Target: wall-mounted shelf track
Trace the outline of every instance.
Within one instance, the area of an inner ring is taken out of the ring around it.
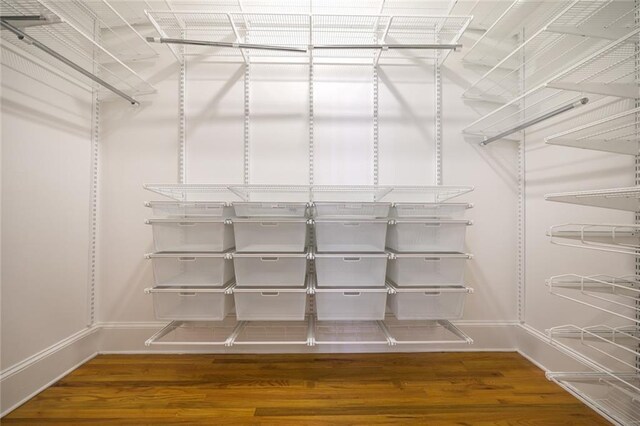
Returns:
[[[545,196],[546,200],[573,204],[591,206],[635,212],[640,211],[640,186],[635,187],[615,188],[610,189],[583,191],[579,191],[551,194]]]
[[[434,202],[443,202],[470,192],[474,189],[469,186],[389,186],[355,185],[254,185],[231,184],[223,185],[199,184],[145,184],[144,188],[154,193],[179,201],[206,201],[211,200],[232,202],[238,201],[343,201]]]
[[[500,107],[472,123],[463,130],[465,134],[489,138],[509,131],[520,126],[528,121],[544,116],[566,105],[580,101],[587,93],[591,102],[609,96],[632,98],[638,95],[638,86],[635,80],[635,75],[638,71],[638,54],[633,43],[640,36],[640,28],[636,28],[628,34],[600,49],[581,61],[547,80],[546,82],[522,94]]]
[[[617,114],[613,114],[599,120],[545,138],[546,144],[559,145],[592,150],[609,152],[635,156],[640,154],[640,108],[635,108]]]
[[[125,64],[126,60],[148,58],[155,55],[154,51],[142,38],[113,8],[106,0],[56,2],[47,0],[36,0],[16,2],[2,0],[3,29],[1,32],[2,42],[26,51],[39,62],[71,76],[81,83],[91,86],[96,85],[107,93],[115,93],[133,103],[137,103],[135,96],[155,92],[154,88],[138,74]],[[40,16],[39,25],[27,24],[11,17]]]
[[[192,346],[277,345],[318,346],[327,345],[380,345],[385,346],[412,345],[471,344],[473,340],[449,321],[399,321],[389,315],[382,321],[319,321],[312,315],[307,315],[306,321],[237,321],[232,314],[222,321],[198,322],[172,321],[146,341],[146,346]]]
[[[566,274],[548,278],[547,283],[550,293],[560,297],[598,310],[635,323],[640,324],[638,316],[640,309],[636,302],[640,294],[640,283],[636,276],[620,277],[614,277],[602,275],[584,276],[573,274]]]
[[[411,64],[417,61],[442,64],[450,50],[454,50],[472,17],[464,16],[339,15],[310,14],[228,13],[176,10],[148,11],[149,21],[153,24],[161,38],[198,40],[204,44],[232,43],[231,46],[205,46],[189,45],[182,51],[169,44],[178,61],[183,62],[191,56],[211,57],[218,61],[225,62],[306,64],[311,60],[317,64],[349,64],[362,65],[385,64]],[[281,50],[252,48],[245,44],[287,47]],[[308,49],[313,49],[313,56],[306,53]],[[447,53],[437,53],[441,49]]]
[[[464,92],[464,97],[468,99],[500,101],[507,102],[519,94],[521,89],[520,79],[524,78],[528,87],[537,87],[551,77],[603,47],[612,41],[624,36],[634,25],[634,15],[628,2],[608,1],[590,1],[574,0],[556,2],[552,4],[528,1],[515,2],[498,22],[483,35],[489,40],[480,39],[464,57],[468,60],[476,55],[482,61],[481,52],[491,51],[495,53],[493,41],[495,36],[511,42],[524,26],[525,40],[514,48],[499,62],[468,89]],[[531,14],[531,19],[520,15],[527,12]],[[518,22],[517,28],[510,28],[514,22]],[[504,41],[497,41],[498,46],[505,45]],[[513,21],[515,15],[522,19]],[[573,62],[566,63],[569,56]]]

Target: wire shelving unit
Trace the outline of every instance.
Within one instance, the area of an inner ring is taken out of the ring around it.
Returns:
[[[640,186],[618,188],[598,190],[568,192],[545,195],[545,200],[567,203],[605,208],[635,212],[640,211]]]

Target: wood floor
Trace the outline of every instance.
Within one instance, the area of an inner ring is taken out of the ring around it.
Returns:
[[[101,355],[76,370],[1,420],[2,424],[108,424],[127,425],[190,424],[331,425],[335,424],[376,425],[381,424],[478,425],[604,425],[608,423],[556,385],[546,380],[542,371],[516,353],[484,353],[471,353],[280,355]]]

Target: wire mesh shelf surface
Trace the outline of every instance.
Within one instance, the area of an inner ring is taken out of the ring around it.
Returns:
[[[467,186],[385,186],[363,185],[282,185],[202,184],[145,184],[144,188],[154,193],[179,201],[223,201],[227,202],[240,201],[296,201],[300,202],[319,201],[376,201],[399,202],[442,202],[473,191],[473,187]]]
[[[502,39],[510,40],[507,34],[513,34],[513,29],[506,34],[499,31],[506,25],[500,22],[508,21],[513,26],[513,15],[531,10],[533,16],[544,19],[524,18],[524,33],[528,39],[517,45],[497,64],[463,93],[466,98],[477,99],[489,99],[507,102],[521,93],[521,78],[526,82],[526,87],[535,87],[543,83],[549,78],[589,55],[632,30],[634,26],[634,13],[639,6],[627,1],[589,0],[574,0],[562,2],[555,2],[551,5],[540,2],[516,2],[493,29],[484,34],[497,33]],[[476,55],[486,49],[473,47],[466,57]],[[536,23],[527,27],[527,23],[532,20]],[[522,21],[516,21],[519,29]],[[481,38],[475,46],[483,43]],[[567,63],[567,58],[571,58],[571,62]]]
[[[596,250],[640,256],[640,225],[614,224],[563,224],[552,226],[549,230],[547,235],[551,237],[551,243],[562,246],[583,248]]]
[[[581,191],[570,192],[551,194],[545,196],[545,200],[567,203],[613,209],[635,212],[640,211],[640,186],[633,186],[635,187],[616,188],[599,190]]]
[[[617,114],[613,114],[597,121],[550,136],[545,139],[546,143],[551,144],[630,155],[640,155],[640,108],[635,108]]]
[[[161,37],[216,42],[245,43],[296,48],[306,50],[311,46],[315,47],[312,53],[302,51],[298,52],[265,50],[254,48],[235,48],[208,46],[186,46],[182,49],[169,45],[178,59],[182,61],[191,56],[208,56],[224,62],[308,63],[312,57],[315,63],[345,63],[368,64],[379,63],[410,64],[417,60],[442,62],[448,55],[437,50],[419,49],[379,49],[373,45],[453,44],[457,43],[470,21],[470,16],[369,15],[295,14],[216,12],[175,10],[169,11],[148,11],[149,19]],[[341,48],[330,49],[334,46],[341,46]]]
[[[551,294],[598,310],[620,318],[640,324],[640,307],[637,303],[640,293],[640,282],[636,276],[615,277],[604,275],[584,276],[573,274],[566,274],[552,277],[547,280],[547,286]]]
[[[577,372],[551,372],[547,374],[548,379],[556,383],[573,395],[614,423],[622,425],[640,425],[640,402],[637,391],[640,387],[640,376],[634,374],[624,373]]]
[[[136,58],[147,57],[152,54],[146,49],[151,49],[127,23],[105,2],[96,0],[88,2],[59,2],[40,0],[23,0],[17,1],[1,0],[2,14],[17,16],[44,16],[48,21],[40,25],[28,26],[21,28],[25,33],[52,50],[63,56],[87,72],[93,74],[118,89],[130,95],[151,93],[155,90],[150,84],[128,66],[117,56],[94,38],[94,31],[107,32],[111,35],[109,39],[119,45],[125,44],[130,47],[124,50],[125,55],[131,55]],[[71,76],[76,80],[93,87],[94,82],[38,48],[21,40],[10,31],[2,30],[2,43],[7,43],[27,52],[41,62]],[[129,29],[129,33],[123,33],[121,29],[114,30],[115,19],[120,19],[122,27]],[[126,43],[121,39],[124,35],[127,39]]]

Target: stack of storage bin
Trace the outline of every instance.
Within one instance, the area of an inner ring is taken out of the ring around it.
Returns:
[[[457,319],[462,316],[466,294],[472,290],[464,286],[463,278],[465,262],[471,256],[464,253],[466,227],[472,223],[463,219],[464,213],[472,205],[460,203],[439,204],[433,203],[396,203],[391,212],[393,219],[388,229],[387,238],[387,247],[391,256],[387,273],[388,280],[394,291],[389,297],[389,309],[398,320],[432,320]]]
[[[234,276],[234,269],[229,250],[233,248],[234,243],[233,230],[227,219],[231,213],[230,208],[223,203],[197,202],[151,202],[146,204],[153,209],[154,218],[146,221],[153,229],[154,252],[145,256],[152,261],[155,286],[144,291],[153,295],[155,315],[157,319],[166,320],[204,321],[221,320],[233,310],[233,299],[231,293]]]
[[[308,284],[307,275],[309,254],[307,249],[309,230],[308,231],[307,203],[281,203],[245,202],[233,204],[236,217],[232,220],[235,234],[236,248],[233,257],[236,274],[236,285],[234,292],[237,320],[270,321],[304,320],[307,302]]]
[[[369,203],[316,202],[313,208],[315,228],[316,246],[314,255],[316,275],[316,313],[318,320],[384,320],[387,292],[385,278],[388,256],[385,249],[390,203]]]

